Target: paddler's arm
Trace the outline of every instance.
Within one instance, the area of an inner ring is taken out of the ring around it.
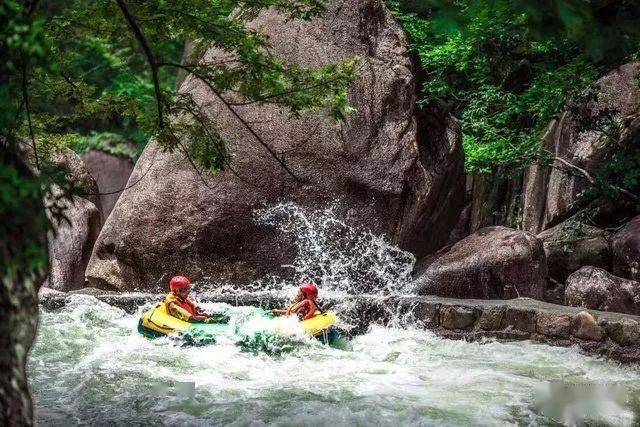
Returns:
[[[206,316],[196,315],[198,316],[192,316],[188,311],[174,303],[168,303],[168,307],[170,315],[184,321],[189,322],[201,322],[206,320]]]
[[[288,315],[296,314],[299,318],[301,317],[300,312],[308,303],[307,299],[299,302],[288,308],[285,314]]]
[[[284,315],[286,312],[286,310],[280,309],[274,309],[270,310],[270,312],[276,315]]]

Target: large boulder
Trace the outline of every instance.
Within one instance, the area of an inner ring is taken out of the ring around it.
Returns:
[[[570,274],[585,266],[593,266],[611,270],[611,251],[607,231],[570,219],[541,233],[537,236],[543,243],[548,269],[549,278],[551,282],[550,290],[557,288],[554,296],[548,295],[545,300],[561,304],[564,299],[564,283]]]
[[[98,185],[90,170],[76,153],[70,149],[65,148],[51,156],[50,162],[56,167],[65,172],[67,179],[74,184],[75,190],[85,199],[89,201],[98,207],[100,206],[99,190]]]
[[[44,202],[48,206],[55,206],[62,211],[64,218],[55,217],[51,214],[57,209],[47,211],[54,228],[48,234],[48,247],[50,268],[46,286],[53,289],[64,291],[82,288],[85,283],[85,271],[91,255],[93,247],[100,231],[101,221],[100,211],[94,203],[98,201],[98,187],[91,174],[77,154],[70,150],[64,150],[53,157],[53,163],[65,171],[69,180],[73,183],[80,193],[87,194],[86,198],[75,195],[70,197],[65,196],[63,190],[54,185]]]
[[[133,170],[135,164],[129,158],[115,155],[98,150],[88,150],[82,157],[84,163],[96,181],[100,194],[99,199],[99,204],[104,221],[108,217],[112,210],[121,193],[119,190],[124,189]]]
[[[640,281],[640,216],[637,216],[612,236],[612,245],[614,256],[614,274]]]
[[[91,255],[94,244],[99,234],[101,222],[101,216],[97,207],[86,199],[76,196],[58,201],[59,205],[64,209],[64,219],[58,221],[52,220],[54,226],[48,237],[48,244],[50,268],[46,286],[50,288],[62,291],[66,291],[83,288],[85,284],[85,271]],[[58,197],[62,194],[59,189],[53,188],[52,193],[53,197]]]
[[[555,160],[552,167],[540,165],[531,166],[526,172],[524,181],[523,216],[523,226],[526,230],[537,233],[566,219],[571,213],[571,208],[581,192],[587,188],[590,183],[576,171],[561,161]],[[600,131],[584,131],[576,114],[570,109],[551,123],[542,143],[542,154],[557,157],[584,170],[593,175],[601,166],[614,148],[614,144],[608,144]],[[628,126],[637,127],[640,121],[628,119],[640,112],[640,90],[637,81],[640,70],[640,62],[634,62],[619,67],[598,80],[594,85],[598,95],[596,100],[590,101],[582,107],[587,110],[587,114],[596,122],[599,115],[605,111],[615,111],[615,116],[623,120]]]
[[[547,270],[542,243],[532,234],[499,226],[483,228],[452,246],[450,250],[435,260],[415,281],[415,289],[419,294],[461,298],[498,299],[506,299],[520,297],[527,297],[542,299],[547,279]]]
[[[180,90],[191,95],[200,108],[215,119],[235,159],[231,168],[201,179],[181,153],[164,153],[153,141],[145,148],[128,182],[136,184],[123,193],[102,229],[86,275],[92,286],[114,289],[149,288],[178,272],[197,278],[246,282],[268,274],[280,274],[295,255],[295,249],[276,229],[253,222],[254,209],[286,200],[314,210],[339,202],[335,212],[351,223],[364,226],[375,233],[386,233],[394,243],[421,256],[435,250],[445,243],[462,207],[464,178],[459,128],[454,119],[434,111],[417,112],[415,104],[418,86],[405,36],[381,0],[344,0],[335,2],[324,18],[309,22],[290,20],[272,10],[260,13],[250,25],[268,34],[272,52],[288,62],[306,66],[317,66],[358,56],[361,64],[360,76],[350,86],[349,99],[357,111],[345,124],[337,124],[322,113],[310,113],[296,120],[278,106],[253,104],[233,108],[285,162],[300,180],[294,180],[204,83],[189,75]],[[222,54],[213,48],[203,59],[214,62]]]
[[[640,283],[635,281],[615,276],[600,268],[586,266],[573,273],[567,280],[565,294],[565,301],[567,305],[605,311],[610,311],[640,315]]]

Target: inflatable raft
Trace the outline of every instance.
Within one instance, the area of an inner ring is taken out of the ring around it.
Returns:
[[[229,325],[213,323],[193,323],[187,322],[170,315],[165,304],[161,303],[142,314],[138,324],[138,331],[146,337],[153,338],[174,334],[181,334],[199,337],[206,336],[214,336],[222,334],[233,334]],[[298,323],[304,331],[326,343],[330,343],[339,336],[333,325],[336,321],[336,315],[331,312],[325,312]],[[276,330],[284,331],[287,319],[280,317],[272,320],[276,322]],[[272,318],[271,313],[263,311],[264,318]]]

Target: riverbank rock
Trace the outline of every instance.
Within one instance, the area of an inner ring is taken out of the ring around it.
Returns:
[[[640,315],[640,283],[635,281],[617,277],[599,268],[587,266],[582,268],[571,275],[567,280],[565,295],[565,301],[567,305],[605,311],[610,311]]]
[[[48,239],[49,260],[50,266],[49,275],[46,282],[46,286],[56,290],[65,291],[84,288],[85,280],[85,270],[90,258],[94,244],[100,231],[101,217],[98,209],[92,202],[74,195],[71,200],[63,200],[58,203],[64,207],[64,215],[66,219],[59,222],[53,221],[54,230],[49,232]],[[59,190],[53,189],[52,194],[59,196]]]
[[[447,329],[466,329],[472,326],[475,320],[475,315],[473,310],[467,307],[451,306],[441,308],[440,313],[440,325]]]
[[[484,228],[453,245],[450,250],[435,260],[415,282],[415,289],[419,294],[463,298],[496,299],[506,299],[520,297],[529,297],[542,300],[547,278],[547,270],[542,243],[533,234],[504,227],[497,226]]]
[[[628,345],[638,341],[640,341],[640,324],[634,320],[626,319],[607,323],[606,328],[608,336],[614,341],[622,345]]]
[[[84,163],[93,177],[96,181],[99,192],[104,194],[100,194],[99,199],[99,206],[101,210],[103,221],[106,221],[121,193],[118,190],[125,188],[131,173],[134,167],[134,163],[128,158],[111,154],[97,150],[88,150],[82,157]]]
[[[523,222],[524,229],[536,233],[562,221],[571,214],[571,206],[589,183],[560,161],[555,161],[553,167],[534,165],[527,170],[524,181]],[[566,111],[559,119],[552,122],[543,140],[541,149],[543,155],[549,153],[585,170],[591,175],[602,166],[602,161],[609,155],[615,144],[607,144],[601,133],[593,131],[585,131],[580,128],[579,121],[571,111]],[[633,62],[617,68],[595,82],[597,99],[581,107],[586,108],[588,116],[596,118],[603,110],[615,110],[617,117],[624,119],[633,114],[637,113],[640,108],[640,89],[637,83],[637,78],[640,73],[640,62]]]
[[[633,279],[640,282],[640,216],[636,216],[612,237],[612,244],[614,256],[614,263],[613,270],[616,275]]]
[[[435,111],[417,112],[415,104],[418,87],[406,37],[380,0],[345,0],[334,3],[323,19],[306,22],[286,19],[272,10],[260,13],[250,26],[263,30],[269,37],[272,52],[288,62],[306,66],[317,66],[359,56],[362,70],[349,89],[349,101],[357,111],[343,124],[337,124],[321,112],[305,114],[299,119],[291,118],[286,110],[273,106],[253,104],[233,108],[290,168],[299,180],[293,179],[207,86],[192,76],[187,77],[180,90],[192,96],[199,107],[214,118],[234,158],[231,168],[201,179],[181,153],[166,153],[151,141],[139,159],[129,181],[145,177],[120,196],[99,237],[86,275],[92,287],[123,289],[166,287],[166,279],[179,272],[195,279],[207,277],[213,282],[245,283],[268,274],[291,274],[280,266],[291,263],[296,248],[274,228],[254,222],[254,210],[288,200],[306,209],[321,209],[336,204],[336,215],[379,234],[386,233],[396,245],[422,256],[444,245],[463,205],[463,158],[457,121]],[[221,54],[213,48],[205,56],[205,60],[218,60]]]
[[[80,156],[70,149],[66,148],[53,155],[50,160],[52,164],[65,172],[68,180],[73,183],[76,189],[81,193],[81,197],[89,201],[99,208],[100,204],[100,200],[97,194],[99,191],[97,183],[91,172],[80,157]]]
[[[603,337],[603,332],[593,315],[586,311],[581,311],[572,319],[571,326],[571,334],[577,338],[593,341],[600,341]]]
[[[564,300],[564,285],[570,274],[585,266],[593,266],[610,270],[612,259],[608,235],[604,230],[581,223],[570,219],[541,233],[537,236],[543,243],[548,269],[550,283],[544,300],[561,304]]]
[[[68,178],[85,197],[74,195],[70,198],[64,196],[63,191],[54,185],[45,201],[45,205],[50,206],[56,205],[63,210],[64,218],[55,218],[50,216],[54,229],[48,233],[49,271],[45,286],[62,291],[66,291],[82,288],[85,282],[85,271],[101,226],[101,215],[99,209],[94,202],[99,204],[97,184],[90,172],[76,153],[67,149],[53,157],[53,163],[66,172]]]
[[[545,312],[538,312],[536,318],[536,324],[535,328],[536,332],[545,336],[563,339],[568,339],[571,331],[571,325],[572,317],[566,314],[562,314]]]

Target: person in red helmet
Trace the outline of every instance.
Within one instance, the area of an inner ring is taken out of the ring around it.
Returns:
[[[167,308],[167,312],[172,316],[188,322],[219,323],[225,323],[229,320],[227,316],[219,314],[208,315],[199,307],[198,307],[190,296],[192,285],[186,277],[182,276],[175,276],[169,281],[170,292],[165,298],[164,302]]]
[[[293,304],[285,310],[277,309],[272,310],[273,313],[277,315],[296,315],[300,321],[310,319],[320,312],[320,310],[317,305],[318,289],[314,283],[303,283],[300,287],[297,295]]]

